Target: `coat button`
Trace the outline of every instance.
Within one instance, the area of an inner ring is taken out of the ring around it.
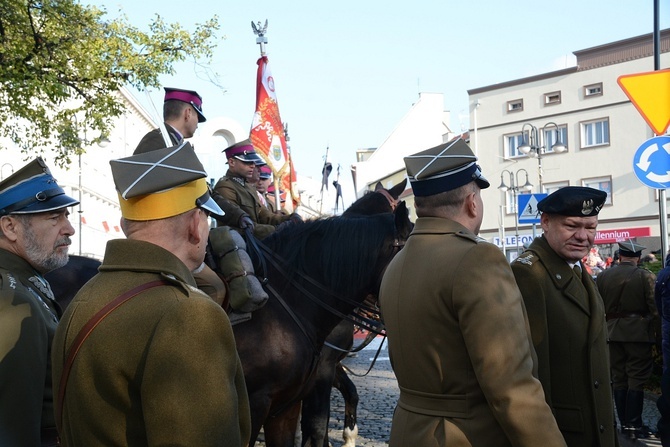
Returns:
[[[603,433],[604,433],[605,429],[606,428],[602,425],[600,425],[599,428],[600,432]]]
[[[600,384],[598,380],[597,379],[594,383],[594,387],[597,389],[599,388]]]

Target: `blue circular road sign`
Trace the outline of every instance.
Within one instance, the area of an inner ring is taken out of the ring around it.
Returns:
[[[670,136],[658,136],[650,139],[645,142],[639,147],[634,156],[633,163],[634,172],[638,179],[645,185],[655,189],[665,189],[670,188]]]

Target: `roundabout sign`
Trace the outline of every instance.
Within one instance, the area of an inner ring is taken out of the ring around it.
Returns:
[[[658,136],[648,140],[641,145],[636,152],[633,159],[633,166],[634,172],[638,179],[645,185],[655,189],[666,189],[670,188],[670,136]]]

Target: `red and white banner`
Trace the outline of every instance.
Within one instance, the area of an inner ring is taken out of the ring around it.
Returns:
[[[284,132],[284,128],[280,115],[276,96],[274,80],[268,65],[268,60],[266,56],[262,56],[258,61],[256,107],[250,134],[250,139],[256,151],[266,162],[272,170],[275,181],[279,178],[279,188],[287,193],[286,207],[292,212],[299,204],[299,196],[297,188],[297,178],[288,150]]]

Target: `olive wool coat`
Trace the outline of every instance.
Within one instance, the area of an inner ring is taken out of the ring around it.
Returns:
[[[460,224],[446,219],[420,217],[404,248],[391,262],[384,275],[380,293],[381,308],[388,336],[391,361],[400,389],[400,395],[393,419],[390,438],[390,447],[420,446],[425,447],[502,447],[506,446],[549,447],[565,445],[544,395],[540,382],[533,375],[534,365],[529,330],[520,294],[508,263],[498,248],[477,237]]]
[[[603,304],[594,281],[582,267],[579,278],[566,261],[559,257],[543,236],[534,239],[529,248],[513,261],[512,268],[526,307],[533,341],[539,362],[539,377],[544,389],[547,400],[569,447],[595,446],[610,447],[618,444],[614,421],[614,412],[611,388],[607,334]]]
[[[57,327],[60,308],[49,295],[50,290],[45,287],[46,282],[25,259],[0,248],[0,446],[40,446],[41,429],[55,429],[51,372],[51,344]]]
[[[132,240],[111,240],[108,244],[100,272],[82,288],[66,311],[54,338],[53,355],[55,392],[59,387],[65,356],[80,330],[98,310],[124,292],[142,284],[159,279],[167,280],[170,284],[149,289],[130,299],[102,320],[82,345],[71,370],[64,400],[61,438],[64,446],[143,446],[166,445],[203,446],[246,446],[250,438],[250,410],[243,373],[229,321],[223,309],[195,287],[194,279],[184,264],[171,253],[151,243]]]
[[[214,187],[214,191],[222,196],[229,201],[234,203],[245,212],[249,215],[252,220],[257,224],[254,233],[257,238],[261,239],[272,233],[275,226],[285,221],[291,219],[289,215],[276,214],[271,211],[260,203],[255,189],[247,184],[244,180],[234,176],[228,171],[225,176],[220,179]],[[229,225],[236,228],[236,225]]]

